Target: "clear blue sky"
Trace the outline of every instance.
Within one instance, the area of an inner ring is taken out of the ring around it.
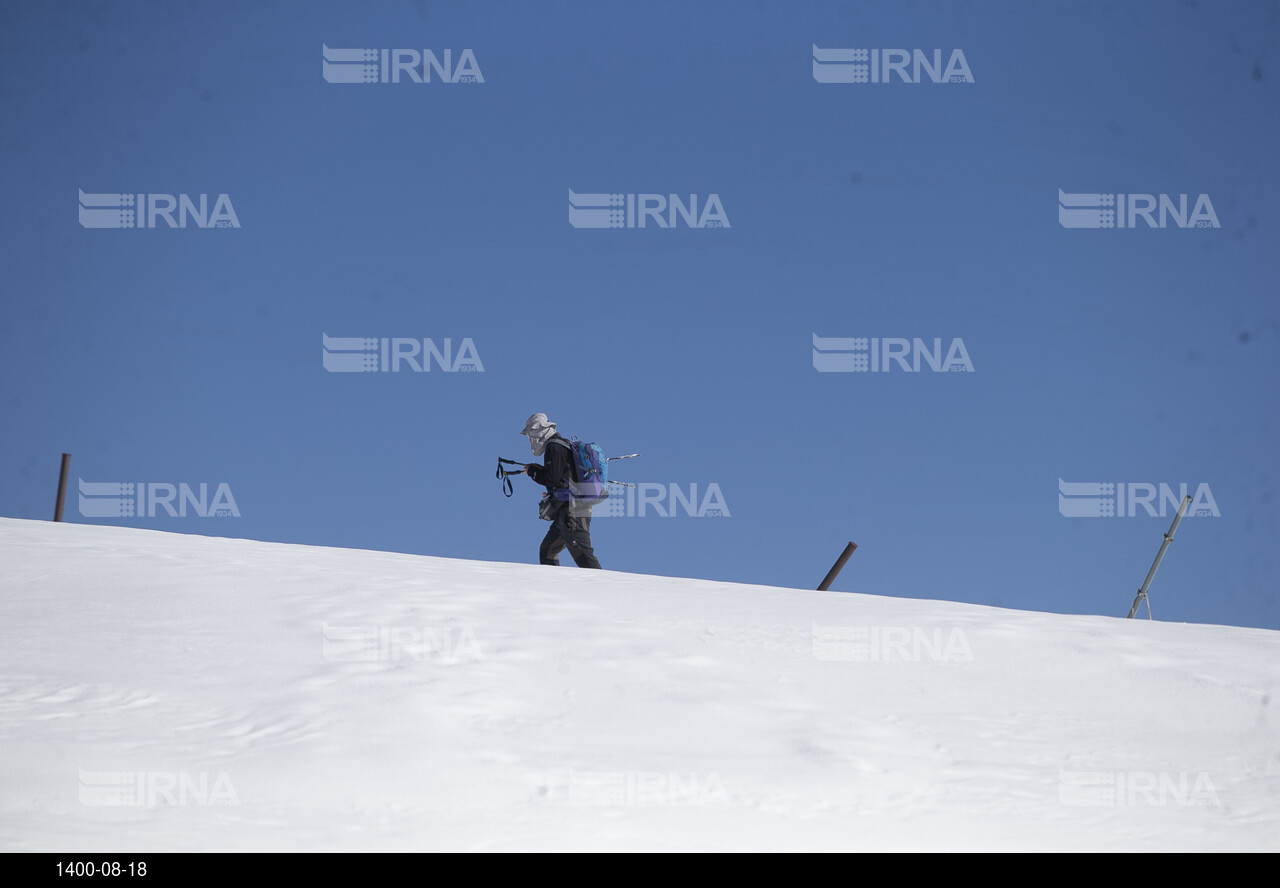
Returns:
[[[149,3],[18,2],[0,6],[0,168],[6,277],[0,309],[0,515],[52,518],[60,452],[73,454],[68,520],[487,560],[535,562],[543,530],[530,480],[505,500],[493,475],[496,456],[525,459],[524,417],[545,411],[566,431],[643,458],[615,465],[616,478],[719,489],[730,516],[599,518],[592,531],[606,569],[814,588],[849,539],[860,544],[835,589],[1075,613],[1126,614],[1171,517],[1064,518],[1056,503],[1058,480],[1208,484],[1222,516],[1184,521],[1151,590],[1156,618],[1279,628],[1280,253],[1274,211],[1280,204],[1280,7],[1275,3]],[[75,480],[228,484],[242,517],[89,519],[77,511]],[[321,336],[473,339],[484,373],[330,373],[321,365]],[[962,338],[974,373],[817,373],[812,364],[812,337]],[[80,225],[77,193],[228,194],[241,228],[105,230]],[[731,227],[582,230],[567,223],[568,193],[718,194]],[[1208,194],[1221,228],[1066,229],[1058,221],[1058,193]],[[341,84],[323,78],[321,47],[472,51],[484,83]],[[812,73],[812,47],[963,51],[973,83],[818,83]]]

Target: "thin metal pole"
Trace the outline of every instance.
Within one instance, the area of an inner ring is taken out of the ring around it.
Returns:
[[[61,462],[60,478],[57,493],[54,521],[58,522],[62,521],[69,468],[70,453],[62,453]]]
[[[827,574],[818,588],[818,591],[827,591],[837,576],[857,547],[853,541],[849,542],[841,555]]]
[[[1142,601],[1146,599],[1149,619],[1153,619],[1147,594],[1149,586],[1169,545],[1172,541],[1177,528],[1191,500],[1191,495],[1186,495],[1183,500],[1169,530],[1164,536],[1163,542],[1147,575],[1133,602],[1128,618],[1134,617]]]

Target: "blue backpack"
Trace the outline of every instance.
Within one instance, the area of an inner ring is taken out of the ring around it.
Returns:
[[[607,474],[608,464],[601,447],[595,443],[582,442],[575,436],[569,441],[556,437],[549,443],[556,443],[568,447],[573,457],[573,477],[568,479],[568,486],[555,491],[554,495],[558,499],[582,505],[594,505],[604,501],[609,495]]]

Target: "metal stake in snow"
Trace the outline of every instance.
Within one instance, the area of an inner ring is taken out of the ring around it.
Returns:
[[[1183,500],[1169,530],[1164,536],[1164,540],[1150,569],[1132,605],[1128,618],[1134,617],[1142,601],[1146,600],[1149,619],[1152,619],[1151,611],[1147,591],[1152,580],[1186,510],[1192,499],[1190,495],[1186,495]]]
[[[61,459],[60,476],[56,499],[54,522],[61,522],[64,509],[65,494],[67,486],[70,454],[63,453]]]
[[[818,591],[828,591],[836,577],[847,562],[857,547],[856,543],[850,541],[845,548],[841,555],[818,587]]]

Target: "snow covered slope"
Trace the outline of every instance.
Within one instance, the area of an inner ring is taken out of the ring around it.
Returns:
[[[1280,850],[1280,632],[1013,611],[952,603],[265,543],[111,527],[0,519],[0,849],[45,851],[568,849],[939,849]]]

